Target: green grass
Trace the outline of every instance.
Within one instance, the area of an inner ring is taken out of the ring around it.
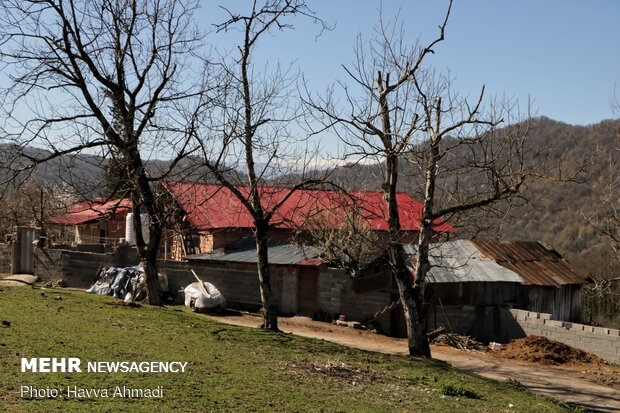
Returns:
[[[568,411],[567,407],[528,393],[509,384],[496,382],[454,369],[442,362],[365,352],[322,341],[220,324],[191,313],[183,307],[154,308],[147,306],[136,308],[121,306],[118,300],[78,292],[22,287],[0,287],[0,319],[10,321],[10,327],[0,327],[0,411],[31,412],[89,411],[104,412],[127,411],[163,412],[254,411],[378,412],[409,411],[438,412],[549,412]],[[162,373],[101,374],[89,373],[20,373],[20,357],[80,357],[83,366],[89,361],[189,361],[188,372],[184,374]],[[93,398],[89,399],[28,399],[19,397],[21,385],[64,388],[75,385],[84,388],[112,388],[118,384],[140,389],[164,386],[164,397],[160,399]]]
[[[440,388],[441,393],[448,396],[460,396],[465,397],[471,399],[480,399],[482,396],[475,391],[471,390],[459,383],[454,382],[450,381],[442,382]]]

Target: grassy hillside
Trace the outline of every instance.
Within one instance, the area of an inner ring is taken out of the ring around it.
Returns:
[[[178,411],[182,412],[231,411],[410,411],[441,412],[467,411],[486,412],[550,412],[569,411],[566,407],[527,393],[517,388],[456,370],[441,362],[378,354],[351,349],[321,341],[219,324],[190,313],[180,307],[152,308],[123,306],[118,300],[76,292],[20,287],[3,287],[0,291],[0,320],[10,321],[10,326],[0,326],[0,411],[18,412],[83,411]],[[188,361],[187,373],[20,373],[20,357],[80,357],[84,365],[88,361]],[[19,392],[24,385],[42,388],[111,388],[124,385],[134,388],[164,388],[163,398],[107,398],[35,399],[21,398]]]

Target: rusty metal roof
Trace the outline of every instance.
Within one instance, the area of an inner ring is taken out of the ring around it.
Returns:
[[[432,244],[429,251],[429,257],[432,267],[428,275],[428,283],[475,282],[516,282],[527,285],[553,286],[557,287],[572,284],[581,284],[590,280],[588,274],[576,267],[565,259],[556,251],[548,245],[542,242],[505,242],[493,240],[458,240],[454,241]],[[404,245],[410,260],[414,264],[417,245]]]
[[[480,258],[495,261],[500,265],[520,275],[524,280],[524,284],[550,286],[558,286],[572,284],[580,284],[589,281],[588,274],[576,267],[565,259],[555,250],[544,242],[507,242],[488,240],[473,240],[472,242],[480,252]]]
[[[485,259],[480,259],[479,251],[471,241],[465,240],[455,240],[455,241],[431,244],[429,251],[429,259],[432,266],[427,276],[428,283],[478,282],[503,282],[522,283],[523,279],[519,275],[491,260]],[[415,262],[416,245],[404,245],[405,251],[410,258],[411,262]]]

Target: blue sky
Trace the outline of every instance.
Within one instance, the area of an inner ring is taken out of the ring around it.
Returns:
[[[581,1],[567,0],[522,0],[516,1],[482,0],[456,0],[446,34],[446,41],[436,48],[432,63],[442,71],[449,69],[456,78],[455,89],[464,95],[477,95],[482,85],[486,85],[488,95],[505,95],[519,100],[524,107],[531,97],[534,113],[572,124],[588,124],[614,117],[610,104],[614,94],[620,95],[620,0]],[[352,48],[357,34],[369,35],[378,18],[379,2],[357,0],[309,0],[308,4],[317,14],[336,28],[317,38],[318,28],[309,21],[300,19],[294,21],[295,31],[274,34],[271,38],[264,40],[257,52],[259,60],[272,64],[293,62],[302,69],[312,87],[321,90],[338,79],[347,80],[341,66],[353,60]],[[406,24],[407,35],[413,42],[417,38],[428,41],[435,36],[448,1],[383,0],[384,17],[390,18],[398,13]],[[246,11],[252,4],[248,1],[223,2],[219,1],[204,1],[197,17],[204,28],[225,18],[218,5],[223,3],[237,11]],[[213,36],[209,39],[225,50],[232,37],[230,33],[224,38]]]

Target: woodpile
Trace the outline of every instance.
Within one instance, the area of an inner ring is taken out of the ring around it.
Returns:
[[[460,335],[455,333],[443,333],[436,336],[431,342],[431,344],[436,345],[453,347],[461,350],[472,351],[479,351],[484,352],[488,351],[488,347],[483,343],[471,337],[467,336]]]

